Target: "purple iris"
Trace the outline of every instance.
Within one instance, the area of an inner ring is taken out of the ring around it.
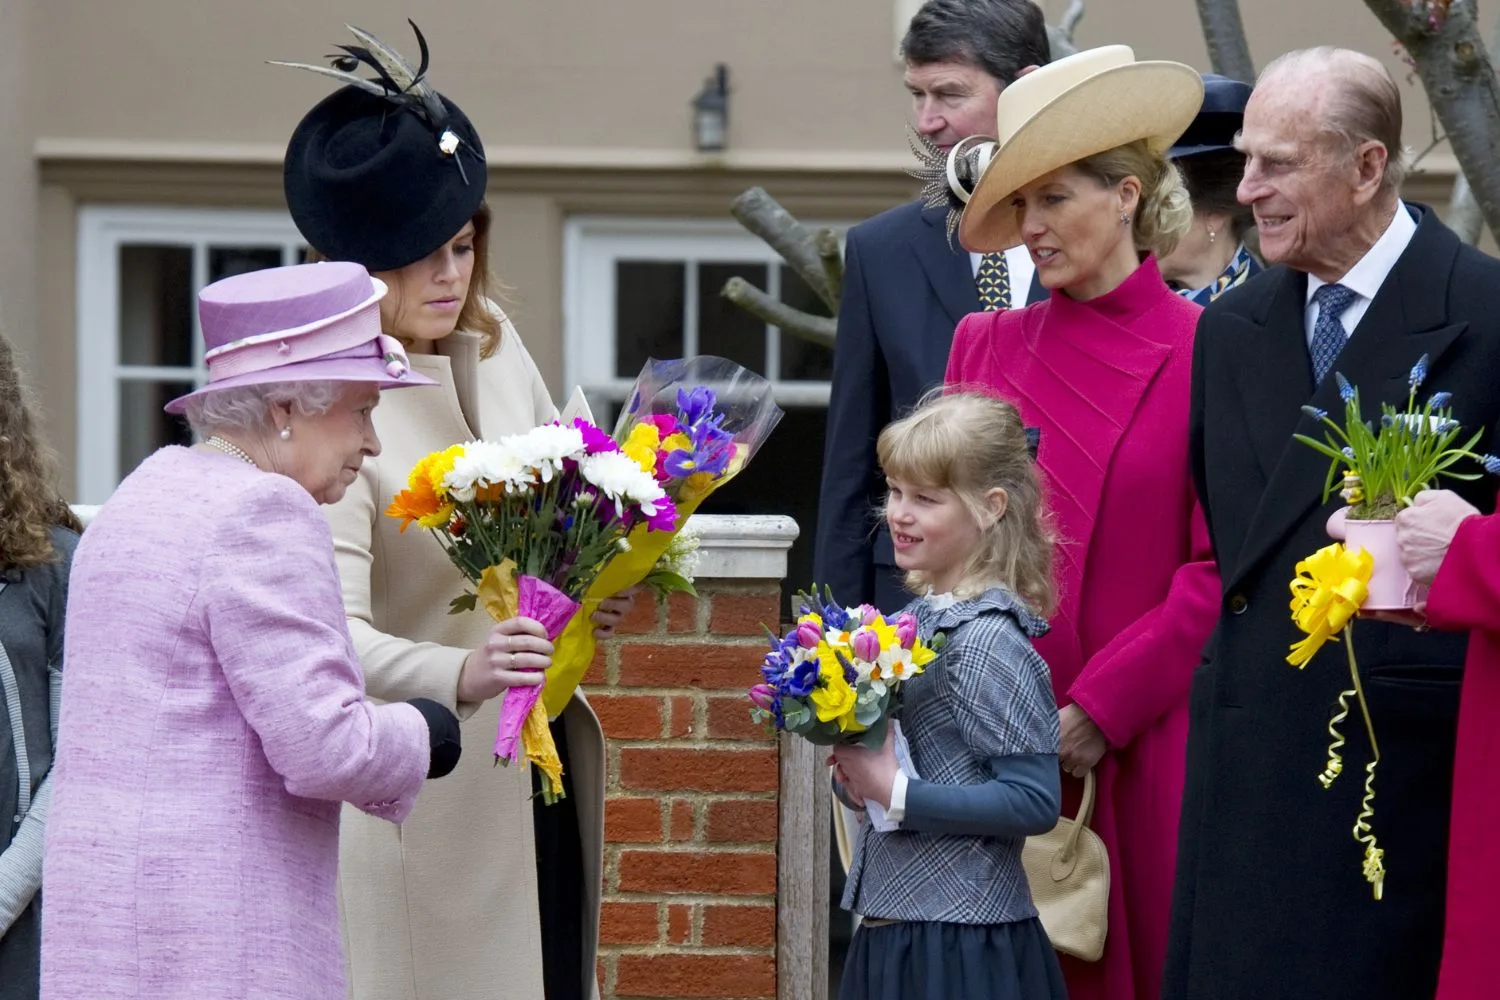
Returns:
[[[693,426],[711,416],[716,399],[712,390],[705,386],[698,386],[690,390],[679,388],[677,392],[677,403],[683,424]]]

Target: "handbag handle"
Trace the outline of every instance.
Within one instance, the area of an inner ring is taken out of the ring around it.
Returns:
[[[1057,857],[1059,862],[1066,864],[1072,861],[1076,854],[1077,846],[1082,830],[1086,827],[1091,819],[1095,802],[1096,784],[1094,771],[1092,767],[1084,776],[1084,786],[1077,817],[1069,831],[1067,839]]]

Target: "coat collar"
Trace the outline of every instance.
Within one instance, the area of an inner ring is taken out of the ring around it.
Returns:
[[[924,209],[921,215],[923,223],[908,242],[936,296],[956,326],[966,315],[982,311],[973,275],[969,255],[954,241],[950,242],[946,225],[947,207]]]
[[[1260,279],[1270,283],[1267,294],[1226,299],[1246,304],[1248,312],[1224,316],[1233,382],[1266,485],[1239,553],[1224,582],[1232,586],[1321,503],[1328,459],[1292,438],[1295,432],[1321,439],[1320,425],[1300,411],[1305,404],[1337,414],[1344,410],[1333,374],[1313,387],[1305,329],[1306,273],[1276,266]],[[1468,326],[1450,322],[1447,313],[1447,287],[1461,243],[1428,208],[1413,206],[1422,212],[1416,233],[1379,290],[1333,367],[1360,390],[1367,417],[1378,413],[1381,403],[1405,404],[1409,369],[1425,353],[1435,368],[1444,352]]]
[[[478,365],[483,341],[481,335],[463,330],[456,330],[437,342],[435,354],[409,354],[413,369],[442,381],[451,380],[458,402],[461,416],[473,439],[482,438],[478,384]]]
[[[997,586],[988,589],[978,596],[961,600],[939,607],[933,604],[930,598],[919,600],[917,604],[924,626],[935,632],[954,629],[990,612],[1000,612],[1010,614],[1029,637],[1035,638],[1046,634],[1049,627],[1046,621],[1035,613],[1017,596],[1007,588]]]

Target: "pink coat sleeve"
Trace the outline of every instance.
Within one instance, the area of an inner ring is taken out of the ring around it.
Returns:
[[[1447,630],[1474,630],[1500,632],[1500,515],[1468,517],[1461,522],[1436,576],[1428,596],[1426,611],[1429,623],[1436,628]]]
[[[1174,572],[1166,597],[1091,658],[1069,690],[1068,695],[1085,710],[1114,748],[1126,747],[1173,706],[1187,701],[1193,672],[1200,663],[1203,649],[1217,620],[1221,586],[1203,513],[1195,500],[1189,522],[1189,559]]]
[[[267,474],[254,490],[247,490],[238,515],[219,525],[203,562],[201,601],[205,626],[231,693],[250,727],[256,732],[270,766],[281,776],[290,795],[349,803],[373,815],[399,822],[411,811],[428,769],[430,752],[426,724],[418,710],[407,704],[376,705],[365,699],[362,678],[347,628],[328,526],[310,496],[289,479]]]
[[[977,335],[977,318],[982,314],[970,314],[961,319],[955,330],[944,377],[945,385],[959,387],[963,386],[970,347]]]

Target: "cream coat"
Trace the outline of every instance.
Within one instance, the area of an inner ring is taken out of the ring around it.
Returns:
[[[448,601],[462,591],[463,579],[427,531],[413,527],[401,535],[398,522],[382,514],[412,467],[425,454],[469,439],[517,433],[557,416],[539,371],[507,319],[501,347],[491,359],[479,360],[480,337],[459,331],[441,341],[439,355],[411,355],[412,366],[441,385],[385,393],[373,417],[384,451],[365,463],[358,480],[340,503],[324,508],[331,522],[349,622],[371,697],[396,701],[424,695],[456,709],[463,718],[463,758],[452,775],[426,785],[414,814],[399,827],[345,808],[341,835],[339,881],[351,999],[364,1000],[541,1000],[543,987],[530,780],[525,767],[495,767],[491,753],[500,702],[455,705],[459,671],[468,652],[482,641],[492,621],[482,612],[448,615]],[[578,968],[594,996],[603,841],[604,744],[599,722],[580,695],[565,712],[590,899],[585,914],[585,951]]]

